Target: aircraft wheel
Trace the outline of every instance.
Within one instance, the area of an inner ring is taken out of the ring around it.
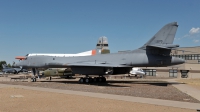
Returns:
[[[93,82],[93,78],[89,78],[90,82]]]
[[[86,78],[85,81],[86,83],[90,83],[90,78]]]
[[[100,80],[100,77],[98,77],[96,78],[97,82],[100,82],[99,78]]]
[[[52,77],[49,77],[50,82],[52,79]]]
[[[32,78],[32,82],[34,82],[34,78]]]
[[[93,81],[96,82],[98,82],[98,78],[96,77],[94,77]]]
[[[32,78],[32,82],[36,82],[36,78]]]
[[[99,77],[99,82],[103,82],[103,77]]]
[[[84,83],[84,78],[80,78],[79,81],[79,83]]]
[[[106,83],[106,78],[104,77],[102,77],[104,83],[105,81]]]

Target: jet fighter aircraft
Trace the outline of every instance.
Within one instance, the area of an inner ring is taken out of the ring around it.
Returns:
[[[7,67],[7,65],[6,64],[2,64],[3,69],[2,72],[5,73],[10,73],[17,74],[23,70],[22,68],[15,68]],[[25,69],[24,68],[24,70],[25,70]]]
[[[145,72],[140,68],[136,68],[138,67],[134,68],[136,67],[132,68],[132,70],[130,72],[129,76],[134,75],[137,77],[138,74],[141,78],[144,76],[145,76]]]

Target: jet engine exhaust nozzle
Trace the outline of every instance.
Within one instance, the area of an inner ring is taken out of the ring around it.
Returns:
[[[185,60],[181,58],[173,57],[172,56],[172,60],[171,63],[174,64],[181,64],[185,63]]]

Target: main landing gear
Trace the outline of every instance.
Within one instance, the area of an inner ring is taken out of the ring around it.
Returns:
[[[36,82],[37,80],[36,81],[36,76],[35,75],[37,74],[39,80],[39,72],[38,68],[32,68],[33,78],[31,78],[32,82]]]
[[[33,78],[31,78],[32,83],[33,82],[36,82],[37,81],[35,77]]]
[[[88,77],[84,77],[83,79],[83,77],[79,79],[79,83],[86,83],[99,82],[106,82],[106,78],[104,77],[93,77],[95,78]]]

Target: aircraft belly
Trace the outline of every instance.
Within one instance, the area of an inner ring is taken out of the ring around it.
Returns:
[[[111,75],[120,74],[124,74],[129,73],[131,68],[129,67],[112,67],[114,68],[110,67],[112,68],[108,67],[82,67],[80,66],[78,67],[73,66],[71,67],[73,74],[77,74],[90,75]],[[112,73],[108,74],[106,74],[106,72],[108,69],[112,69]]]
[[[105,74],[104,69],[103,67],[71,67],[73,73],[76,74],[92,75],[104,75]]]

